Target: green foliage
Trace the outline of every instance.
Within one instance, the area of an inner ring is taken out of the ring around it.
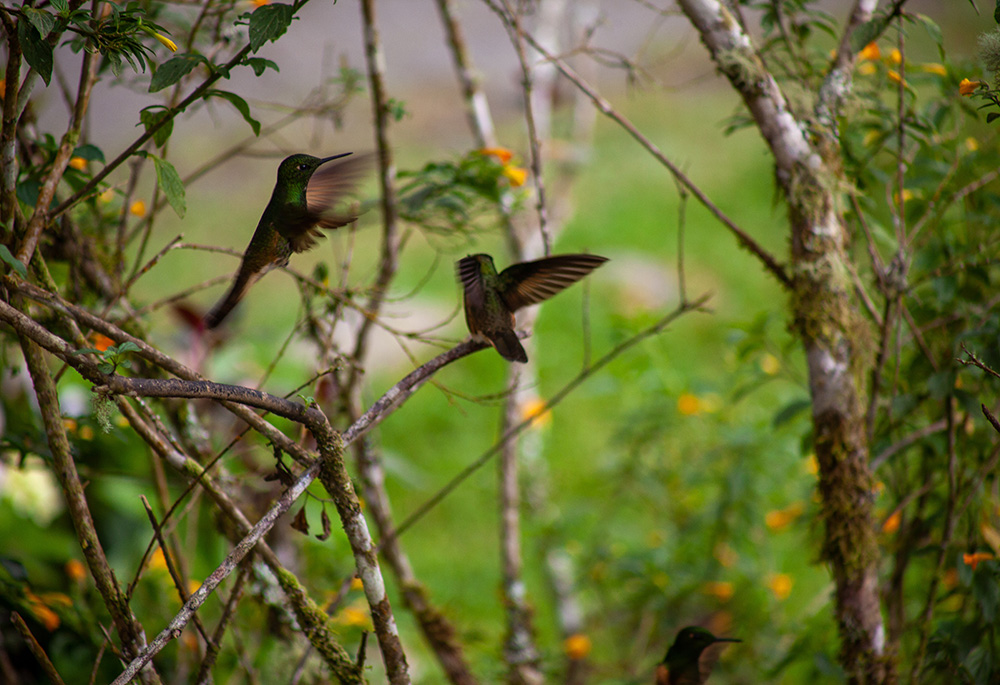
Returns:
[[[495,215],[499,205],[509,197],[512,201],[516,199],[505,173],[511,167],[494,155],[479,151],[471,151],[456,161],[430,162],[418,171],[402,171],[398,174],[401,184],[398,192],[400,217],[430,232],[442,235],[466,233],[485,215]]]
[[[179,217],[183,218],[186,212],[185,188],[179,176],[172,164],[163,158],[150,154],[148,156],[153,159],[157,178],[158,186],[167,198],[169,203]]]
[[[8,246],[0,244],[0,260],[1,260],[16,271],[21,277],[27,279],[27,271],[25,265],[10,253]]]
[[[249,16],[249,36],[251,51],[256,53],[265,43],[276,40],[284,34],[294,17],[295,7],[282,3],[270,3],[259,7],[251,13],[243,15],[245,17]]]

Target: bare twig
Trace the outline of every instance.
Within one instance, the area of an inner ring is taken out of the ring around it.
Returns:
[[[65,685],[65,683],[43,648],[38,642],[21,616],[16,611],[11,613],[11,622],[14,624],[15,628],[27,645],[29,650],[38,662],[47,677],[53,685]]]

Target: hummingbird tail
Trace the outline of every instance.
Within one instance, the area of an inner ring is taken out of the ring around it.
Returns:
[[[526,363],[528,359],[527,355],[514,330],[506,330],[504,331],[499,331],[493,336],[490,339],[499,354],[505,359],[512,362]]]
[[[249,288],[257,279],[247,275],[241,270],[229,291],[204,317],[205,326],[209,329],[213,329],[220,325],[223,321],[243,297]]]

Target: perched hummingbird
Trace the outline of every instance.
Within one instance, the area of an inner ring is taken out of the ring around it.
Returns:
[[[350,223],[356,219],[359,212],[333,208],[355,189],[368,166],[371,155],[362,155],[337,165],[325,166],[328,162],[353,154],[349,152],[324,158],[301,154],[290,155],[279,164],[276,185],[243,257],[238,272],[230,289],[204,318],[207,328],[215,328],[240,301],[250,287],[272,268],[286,265],[291,254],[310,250],[322,235],[320,229],[335,229]]]
[[[741,642],[733,638],[718,638],[706,629],[696,626],[688,626],[681,630],[661,663],[657,667],[655,685],[700,685],[706,682],[717,657],[713,654],[705,654],[705,649],[719,642]]]
[[[608,260],[604,257],[586,254],[574,254],[560,255],[512,265],[498,273],[491,256],[486,254],[468,255],[456,263],[458,277],[464,289],[464,304],[466,321],[473,338],[491,343],[503,358],[509,361],[527,362],[527,355],[513,329],[515,319],[514,312],[523,307],[541,302],[579,280]]]

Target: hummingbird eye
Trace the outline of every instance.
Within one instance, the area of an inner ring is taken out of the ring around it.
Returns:
[[[308,166],[306,163],[301,163],[297,166],[298,170],[303,171],[307,170]]]

